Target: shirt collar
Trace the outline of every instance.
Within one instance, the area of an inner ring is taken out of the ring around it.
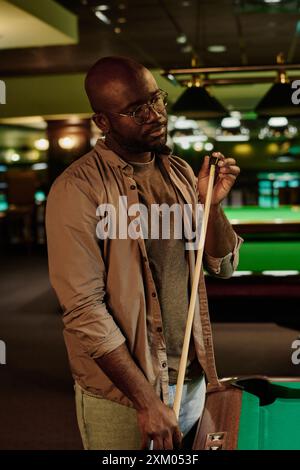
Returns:
[[[123,160],[113,151],[107,147],[103,139],[99,138],[97,141],[95,147],[96,152],[100,155],[113,166],[117,166],[123,169],[127,167],[133,168],[129,163]],[[166,153],[157,153],[156,156],[159,157],[167,171],[170,172],[170,163],[169,158],[171,154],[171,150],[166,146]]]

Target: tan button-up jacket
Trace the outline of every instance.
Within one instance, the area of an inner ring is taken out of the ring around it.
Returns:
[[[50,279],[63,310],[64,335],[73,377],[86,391],[132,407],[131,402],[110,380],[99,367],[94,359],[109,353],[125,342],[131,355],[148,380],[167,404],[168,400],[168,367],[165,341],[162,329],[162,316],[143,238],[133,239],[129,237],[100,240],[95,233],[99,219],[97,209],[100,204],[111,204],[117,207],[120,196],[127,196],[128,206],[139,203],[138,192],[133,176],[133,167],[122,160],[99,140],[93,150],[72,164],[55,181],[47,198],[46,221]],[[218,386],[204,277],[202,270],[199,285],[199,296],[196,306],[192,333],[197,356],[211,387]],[[198,204],[193,170],[185,161],[175,156],[159,155],[160,161],[168,173],[181,204]],[[237,235],[235,250],[220,260],[204,255],[205,268],[212,274],[221,277],[229,277],[237,266],[239,247],[242,240]],[[195,264],[195,250],[188,250],[187,255],[191,280]]]

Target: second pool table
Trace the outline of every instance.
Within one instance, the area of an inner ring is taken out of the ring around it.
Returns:
[[[269,379],[265,377],[252,377],[222,381],[225,389],[208,393],[204,412],[198,427],[193,446],[194,450],[286,450],[300,450],[300,378],[277,378]]]
[[[255,206],[242,206],[240,207],[225,207],[224,209],[228,218],[237,231],[241,231],[244,233],[248,233],[287,232],[299,232],[300,226],[300,206],[280,206],[267,208]]]
[[[235,230],[245,241],[241,247],[238,271],[250,271],[254,274],[258,274],[264,271],[300,271],[300,206],[282,206],[275,208],[264,208],[253,206],[247,206],[243,207],[231,207],[225,208],[225,213]]]

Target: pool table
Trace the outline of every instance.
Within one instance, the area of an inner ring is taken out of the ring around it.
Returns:
[[[300,206],[281,206],[277,208],[264,208],[253,206],[247,206],[243,207],[235,207],[225,208],[225,213],[236,231],[245,240],[240,251],[240,259],[238,271],[251,271],[255,274],[264,271],[300,271]]]
[[[239,260],[238,271],[252,271],[252,274],[259,274],[265,271],[300,271],[300,241],[293,240],[271,241],[250,241],[245,239],[240,249],[240,256]]]
[[[260,376],[235,379],[229,379],[222,381],[223,389],[219,391],[213,391],[207,394],[205,409],[197,430],[193,445],[193,450],[300,450],[300,378],[268,378]]]
[[[225,207],[224,209],[228,218],[237,231],[242,231],[244,234],[249,233],[270,233],[278,232],[283,233],[300,232],[300,206],[280,206],[272,208],[267,208],[255,206],[242,206],[240,207]]]

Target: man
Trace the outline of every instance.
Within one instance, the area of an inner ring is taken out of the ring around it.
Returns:
[[[167,130],[166,94],[160,89],[149,70],[129,58],[108,57],[98,60],[86,76],[86,91],[95,114],[94,120],[106,139],[99,140],[92,151],[75,162],[55,181],[48,198],[46,217],[50,278],[63,309],[64,334],[75,384],[77,417],[85,449],[146,449],[152,439],[154,449],[172,449],[181,446],[182,434],[186,435],[203,411],[206,379],[210,388],[218,386],[203,274],[200,280],[182,402],[179,425],[172,407],[195,259],[195,250],[186,249],[184,237],[177,239],[173,234],[167,239],[138,236],[132,228],[137,221],[128,208],[128,218],[133,236],[120,235],[107,237],[103,236],[103,207],[115,207],[120,213],[125,196],[129,208],[141,204],[148,209],[155,204],[188,204],[192,207],[205,201],[210,159],[206,157],[199,174],[197,187],[193,171],[185,161],[172,155],[166,146]],[[219,205],[228,194],[239,172],[235,160],[219,155],[221,159],[214,187],[206,240],[204,262],[209,273],[222,277],[230,277],[236,267],[241,239],[236,235]],[[118,218],[113,220],[117,227],[109,226],[109,234],[121,225]],[[145,229],[146,219],[140,221],[141,230]],[[172,228],[176,225],[173,217]]]

